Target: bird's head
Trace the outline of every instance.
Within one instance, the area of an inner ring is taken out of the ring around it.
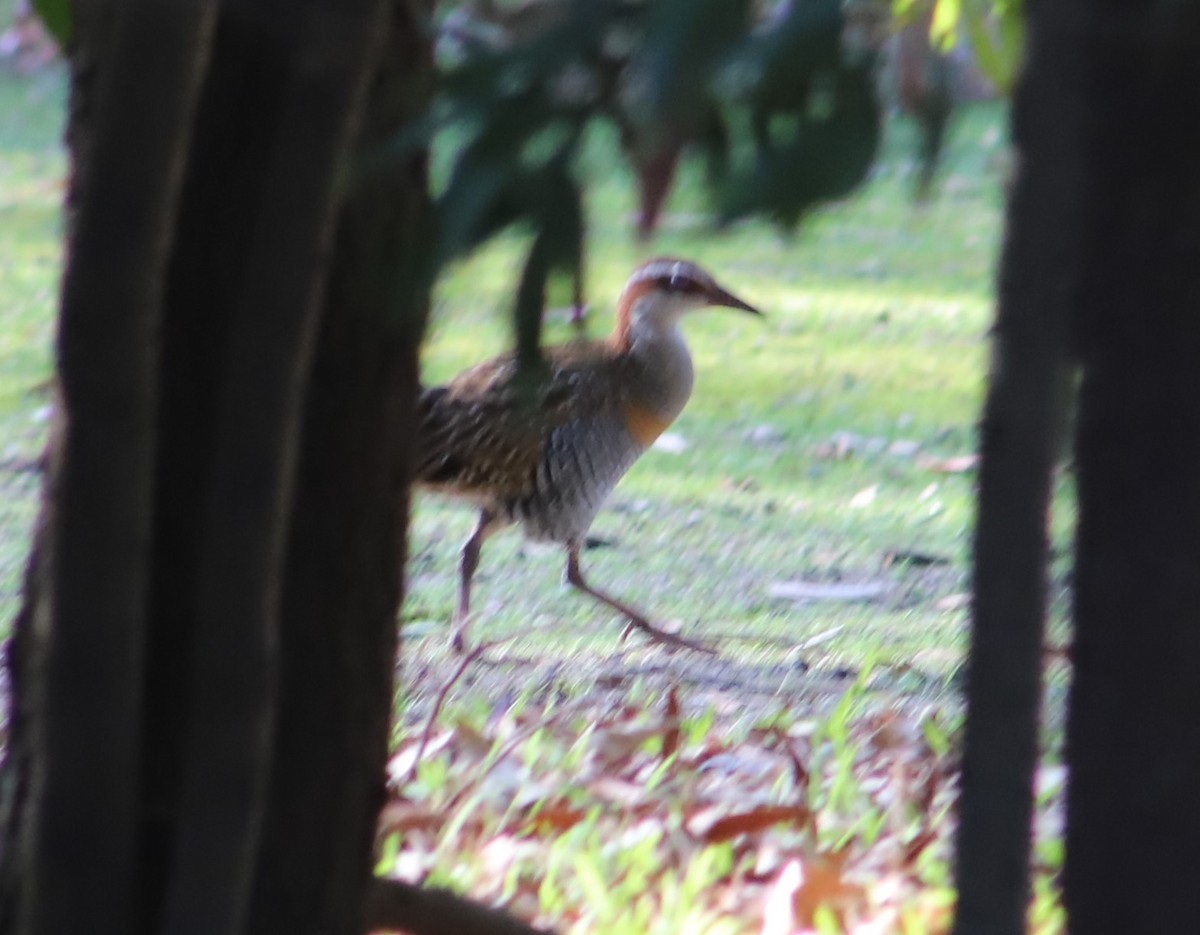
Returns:
[[[656,258],[643,263],[633,272],[622,293],[618,308],[618,334],[624,336],[634,327],[670,328],[688,311],[712,306],[733,308],[757,315],[762,314],[757,309],[720,286],[712,276],[692,262],[671,258]]]

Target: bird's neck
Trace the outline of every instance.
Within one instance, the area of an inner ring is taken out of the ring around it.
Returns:
[[[619,354],[627,360],[630,384],[627,388],[631,399],[664,426],[669,425],[685,406],[691,394],[694,377],[691,356],[679,326],[678,311],[644,306],[621,317],[619,328],[613,336],[613,342]]]

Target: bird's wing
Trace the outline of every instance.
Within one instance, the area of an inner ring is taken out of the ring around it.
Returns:
[[[445,386],[425,389],[419,400],[420,450],[415,478],[421,484],[463,496],[490,501],[530,494],[552,432],[573,419],[586,418],[604,405],[604,373],[612,368],[611,351],[601,342],[577,342],[545,350],[549,373],[544,379],[526,384],[518,382],[515,356],[501,356],[465,371]]]

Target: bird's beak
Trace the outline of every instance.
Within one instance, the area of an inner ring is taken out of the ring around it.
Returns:
[[[708,300],[710,305],[738,309],[756,315],[763,316],[762,312],[748,303],[718,286],[709,293]]]

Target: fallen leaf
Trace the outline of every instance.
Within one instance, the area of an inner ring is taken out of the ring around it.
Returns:
[[[796,921],[802,927],[811,927],[818,909],[823,906],[832,911],[845,929],[851,910],[859,909],[864,906],[866,894],[863,886],[845,881],[843,874],[849,855],[849,849],[844,847],[841,851],[819,854],[805,860],[801,866],[801,880],[792,901]]]
[[[453,738],[456,752],[464,754],[475,759],[483,759],[489,754],[495,745],[495,740],[483,734],[463,720],[459,719],[453,725]]]
[[[870,717],[865,726],[869,733],[868,739],[872,746],[879,750],[894,750],[916,746],[921,736],[911,721],[890,710],[886,710]]]
[[[850,500],[848,505],[852,508],[862,508],[867,506],[873,502],[878,492],[878,484],[866,488],[857,493]]]
[[[560,833],[570,829],[585,817],[586,813],[582,810],[561,802],[544,804],[528,819],[527,829],[537,833],[550,831]]]
[[[770,805],[726,815],[713,821],[706,827],[689,827],[689,831],[708,844],[721,843],[743,834],[751,834],[765,830],[777,824],[788,823],[802,826],[808,823],[812,817],[810,809],[803,806]],[[704,823],[699,820],[696,824]]]

